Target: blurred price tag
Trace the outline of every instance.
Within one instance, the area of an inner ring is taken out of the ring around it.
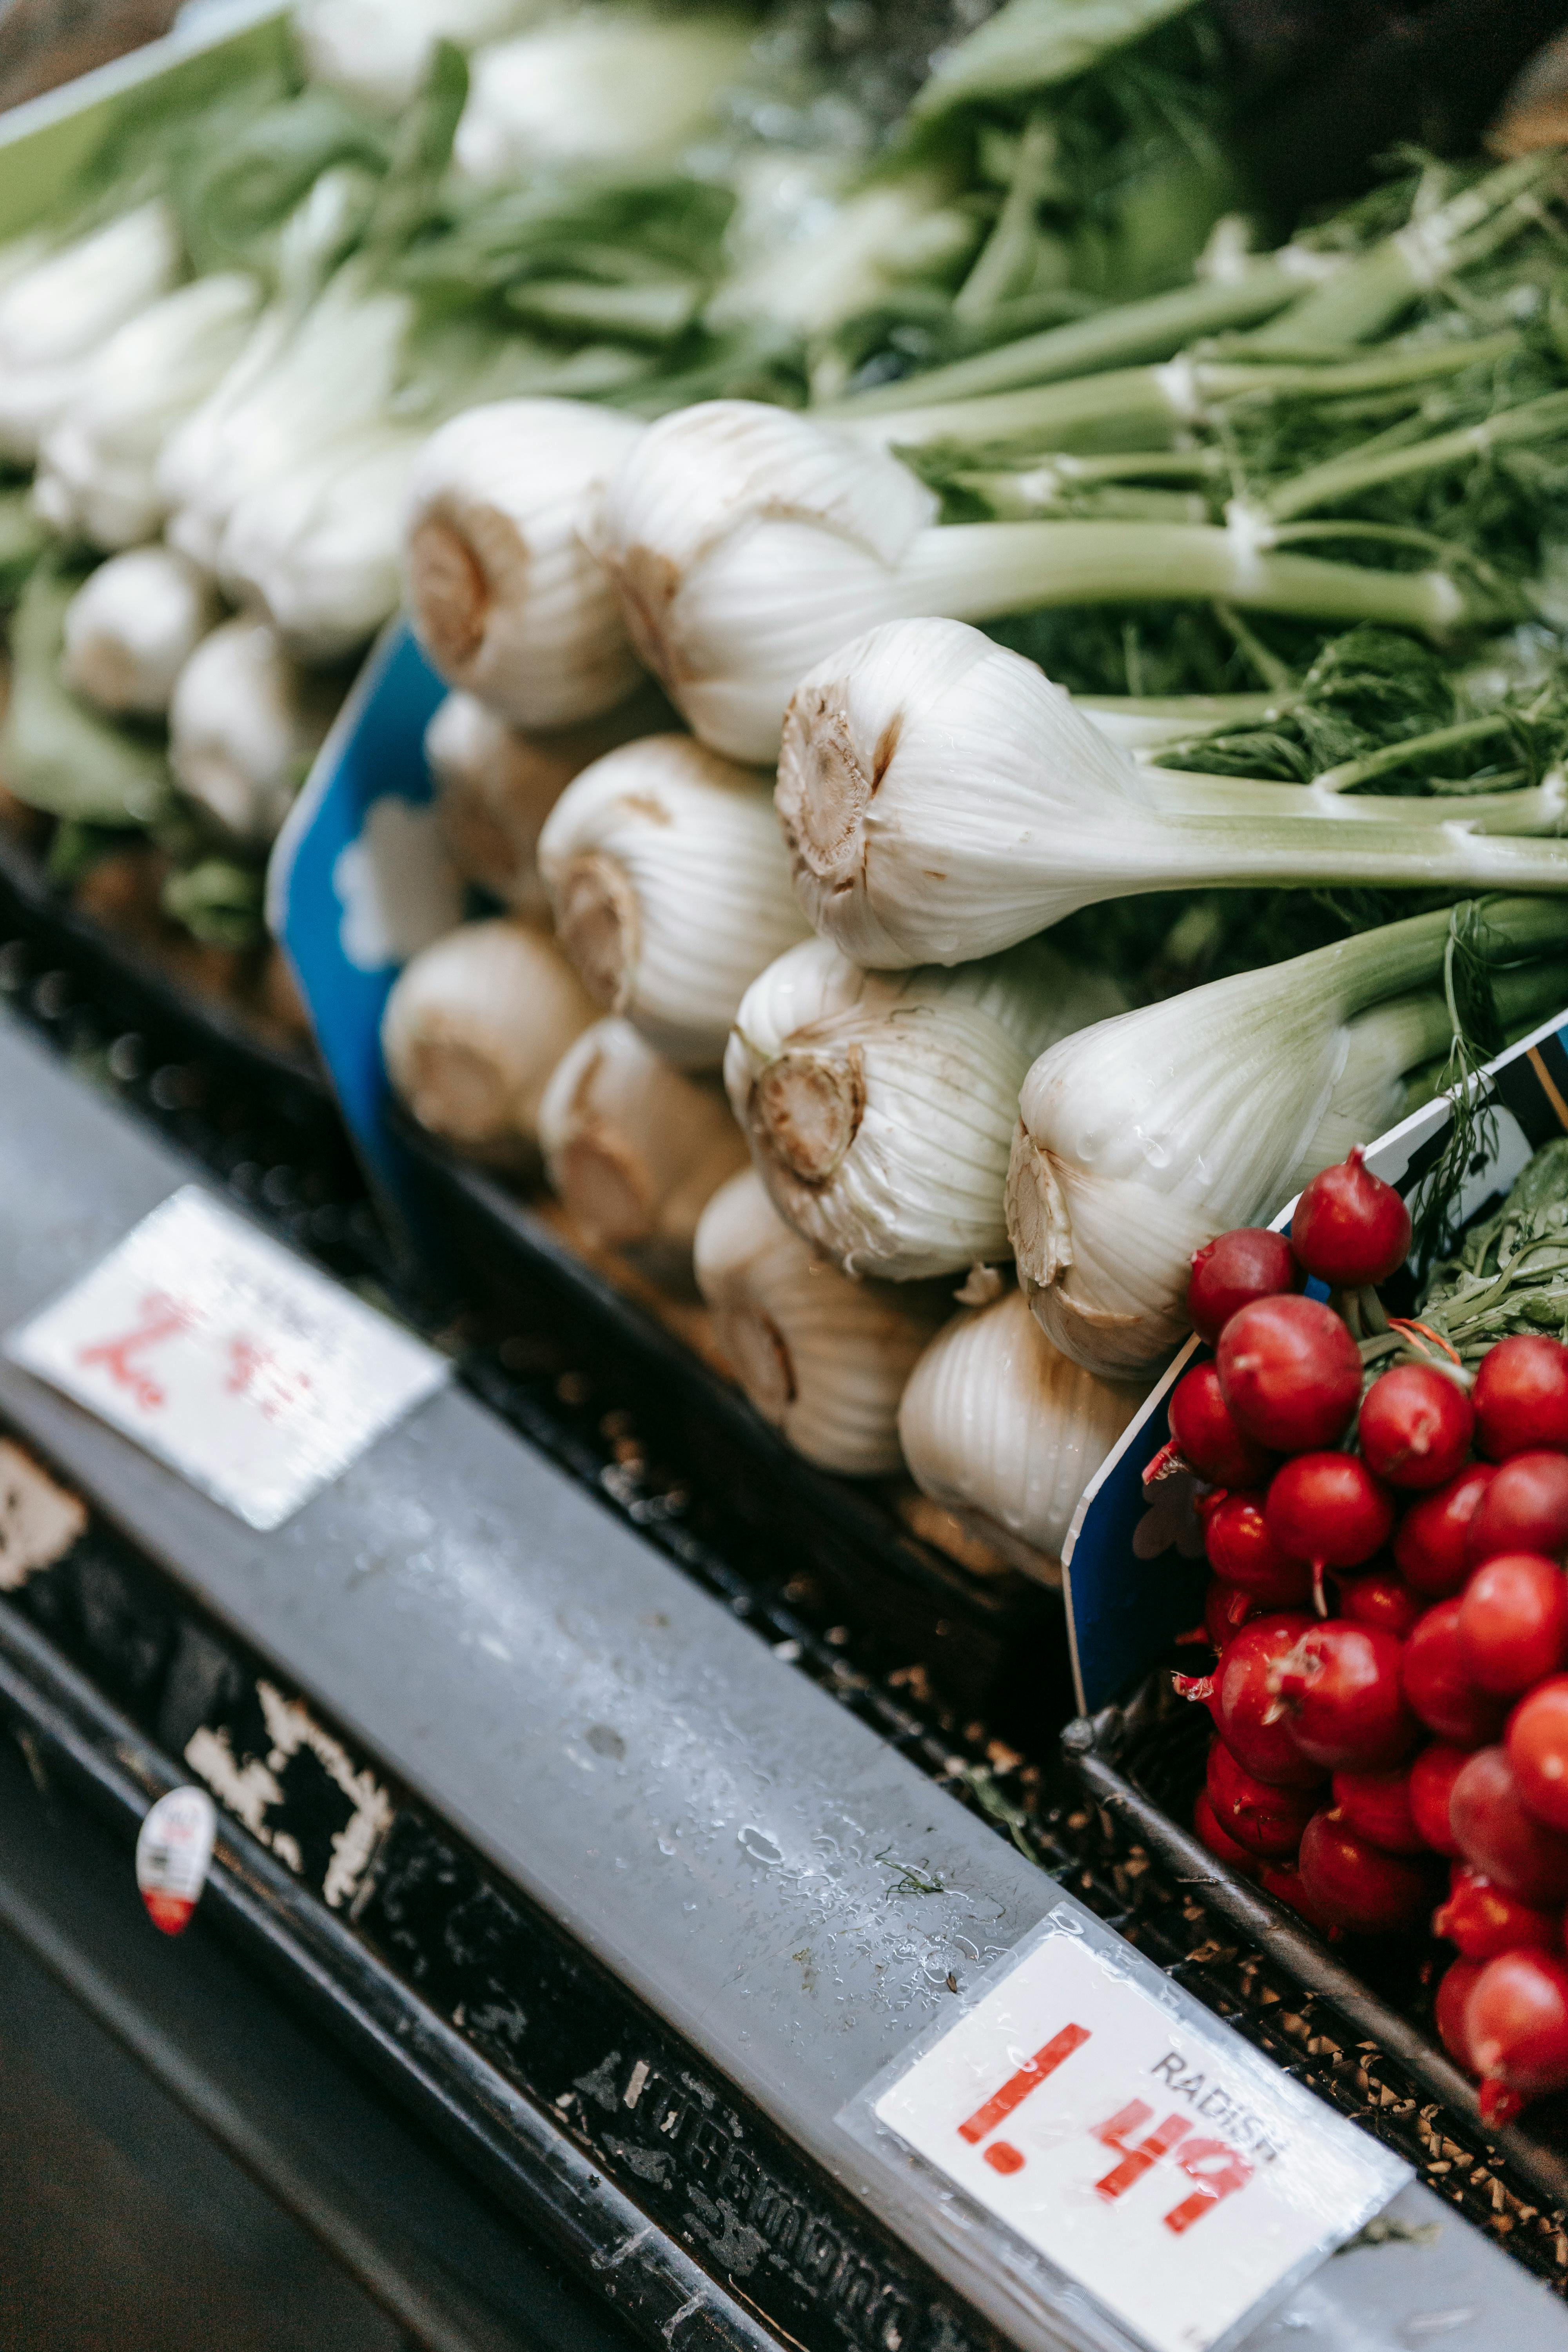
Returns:
[[[210,1864],[217,1822],[213,1801],[205,1790],[188,1786],[168,1792],[154,1803],[143,1820],[137,1840],[135,1864],[137,1884],[153,1923],[165,1935],[179,1935],[188,1923],[204,1887]]]
[[[1153,2352],[1209,2352],[1244,2319],[1360,2228],[1409,2178],[1409,2168],[1322,2106],[1219,2023],[1154,1996],[1136,1974],[1089,1942],[1063,1911],[1062,1922],[872,2101],[874,2116],[1026,2242],[1089,2292]]]
[[[5,1339],[5,1354],[134,1439],[254,1528],[273,1529],[449,1376],[446,1360],[193,1186],[173,1194],[67,1294]]]

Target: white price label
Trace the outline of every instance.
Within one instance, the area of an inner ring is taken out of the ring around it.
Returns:
[[[144,1818],[137,1840],[135,1864],[137,1883],[153,1923],[165,1935],[179,1935],[187,1925],[206,1881],[216,1835],[216,1819],[214,1802],[205,1790],[188,1786],[168,1792],[154,1803]]]
[[[67,1294],[5,1339],[5,1354],[132,1437],[254,1528],[275,1528],[397,1420],[444,1383],[450,1369],[440,1356],[260,1234],[195,1186],[174,1193]]]
[[[872,2114],[1009,2230],[1090,2294],[1153,2352],[1207,2352],[1259,2305],[1364,2223],[1409,2178],[1408,2167],[1323,2107],[1218,2022],[1194,2020],[1190,2001],[1178,2011],[1137,1979],[1142,1964],[1129,1951],[1125,1967],[1089,1940],[1065,1907],[1020,1961],[887,2087],[872,2094]]]

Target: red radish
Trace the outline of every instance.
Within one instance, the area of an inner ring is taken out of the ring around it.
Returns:
[[[1520,1550],[1560,1559],[1568,1549],[1568,1459],[1554,1452],[1537,1451],[1515,1455],[1502,1468],[1495,1469],[1469,1523],[1466,1543],[1467,1560],[1473,1567],[1492,1557]]]
[[[1481,1973],[1481,1964],[1461,1958],[1450,1964],[1437,1986],[1435,2001],[1435,2022],[1444,2048],[1458,2065],[1473,2076],[1481,2071],[1473,2063],[1466,2021],[1468,1998]]]
[[[1526,1811],[1512,1768],[1501,1746],[1478,1749],[1456,1779],[1450,1800],[1450,1823],[1465,1861],[1508,1893],[1536,1909],[1561,1904],[1568,1897],[1568,1837],[1538,1822]]]
[[[1427,1610],[1404,1644],[1401,1664],[1402,1683],[1407,1702],[1420,1720],[1442,1739],[1460,1748],[1478,1748],[1499,1738],[1504,1718],[1503,1704],[1474,1685],[1458,1638],[1461,1601],[1450,1598]]]
[[[1293,1253],[1307,1272],[1338,1289],[1384,1282],[1405,1259],[1411,1244],[1411,1216],[1398,1192],[1365,1168],[1363,1150],[1357,1146],[1343,1163],[1322,1170],[1303,1189],[1293,1211],[1290,1237]]]
[[[1259,1867],[1258,1859],[1232,1838],[1218,1821],[1205,1788],[1199,1790],[1194,1805],[1194,1828],[1201,1843],[1212,1855],[1243,1875],[1256,1876]]]
[[[1394,1500],[1356,1457],[1338,1452],[1311,1452],[1298,1456],[1280,1466],[1269,1486],[1265,1509],[1268,1532],[1286,1553],[1310,1560],[1315,1569],[1355,1567],[1371,1559],[1385,1544],[1394,1528]]]
[[[1212,1345],[1232,1315],[1258,1298],[1300,1290],[1306,1279],[1285,1236],[1264,1229],[1237,1228],[1222,1234],[1194,1255],[1186,1300],[1188,1318],[1200,1335]]]
[[[1396,1533],[1394,1548],[1395,1562],[1409,1583],[1431,1599],[1443,1599],[1459,1591],[1473,1561],[1467,1559],[1467,1539],[1477,1507],[1497,1472],[1492,1465],[1470,1464],[1436,1491],[1423,1496],[1406,1510]]]
[[[1299,1865],[1303,1887],[1316,1909],[1350,1932],[1390,1933],[1412,1927],[1420,1919],[1430,1899],[1429,1881],[1420,1864],[1381,1850],[1352,1830],[1336,1808],[1316,1812],[1302,1832]]]
[[[1489,1458],[1502,1462],[1538,1447],[1568,1452],[1568,1347],[1544,1334],[1521,1334],[1503,1339],[1488,1350],[1479,1366],[1472,1395],[1479,1450]]]
[[[1329,1940],[1338,1940],[1343,1932],[1340,1926],[1313,1904],[1303,1883],[1299,1869],[1290,1865],[1270,1864],[1260,1868],[1259,1880],[1265,1891],[1300,1916],[1302,1920]]]
[[[1288,1859],[1295,1854],[1303,1829],[1319,1801],[1316,1791],[1266,1783],[1247,1771],[1221,1739],[1215,1738],[1211,1746],[1205,1779],[1206,1790],[1216,1819],[1228,1834],[1256,1856],[1265,1859]]]
[[[1272,1686],[1284,1706],[1295,1744],[1306,1757],[1330,1769],[1376,1770],[1397,1765],[1416,1744],[1420,1729],[1405,1703],[1400,1682],[1401,1644],[1383,1632],[1338,1620],[1310,1627],[1270,1672]]]
[[[1531,1815],[1550,1828],[1568,1832],[1568,1675],[1556,1675],[1542,1682],[1521,1700],[1508,1721],[1505,1746],[1521,1801]]]
[[[1372,1471],[1396,1487],[1424,1491],[1442,1486],[1458,1471],[1469,1449],[1473,1418],[1469,1399],[1455,1381],[1427,1365],[1400,1364],[1375,1380],[1363,1401],[1358,1425],[1362,1455]]]
[[[1241,1588],[1217,1578],[1212,1578],[1205,1595],[1204,1632],[1209,1645],[1216,1651],[1223,1650],[1243,1625],[1261,1612],[1263,1604]]]
[[[1554,1562],[1525,1552],[1491,1559],[1475,1570],[1459,1601],[1459,1642],[1467,1670],[1479,1687],[1497,1696],[1514,1698],[1556,1670],[1568,1654],[1568,1581]]]
[[[1465,2016],[1466,2032],[1479,2072],[1528,2099],[1568,2086],[1568,1964],[1553,1955],[1532,1948],[1503,1954],[1487,1963],[1467,1999]]]
[[[1384,1852],[1405,1854],[1425,1852],[1427,1844],[1411,1811],[1408,1769],[1371,1772],[1336,1771],[1331,1778],[1331,1801],[1352,1830]]]
[[[1361,1393],[1361,1355],[1344,1323],[1323,1304],[1305,1297],[1287,1296],[1259,1300],[1240,1309],[1225,1327],[1217,1345],[1216,1366],[1220,1390],[1237,1424],[1260,1444],[1290,1454],[1331,1445],[1342,1433]]]
[[[1205,1516],[1205,1553],[1215,1576],[1241,1587],[1270,1608],[1289,1607],[1310,1599],[1312,1580],[1310,1563],[1284,1553],[1267,1531],[1261,1494],[1244,1492],[1226,1493]]]
[[[1268,1452],[1239,1428],[1224,1399],[1216,1369],[1211,1362],[1192,1367],[1172,1391],[1167,1412],[1172,1438],[1181,1454],[1201,1478],[1226,1488],[1256,1486],[1267,1478],[1274,1465]]]
[[[1425,1612],[1426,1601],[1390,1568],[1374,1566],[1360,1575],[1340,1575],[1334,1580],[1339,1604],[1338,1614],[1352,1622],[1376,1627],[1403,1643]]]
[[[1409,1770],[1409,1801],[1413,1819],[1426,1844],[1436,1853],[1457,1859],[1460,1852],[1449,1822],[1449,1806],[1453,1784],[1468,1759],[1469,1750],[1435,1741],[1415,1757]]]
[[[1529,1948],[1561,1949],[1562,1937],[1558,1914],[1530,1907],[1504,1892],[1483,1874],[1461,1864],[1453,1870],[1449,1896],[1433,1916],[1433,1931],[1455,1943],[1465,1958],[1483,1962],[1512,1949]]]
[[[1221,1654],[1212,1675],[1194,1681],[1176,1676],[1175,1688],[1184,1696],[1208,1705],[1220,1738],[1248,1773],[1272,1785],[1309,1788],[1321,1785],[1324,1772],[1302,1755],[1282,1717],[1270,1685],[1273,1671],[1313,1621],[1300,1613],[1281,1613],[1255,1620],[1237,1633]]]

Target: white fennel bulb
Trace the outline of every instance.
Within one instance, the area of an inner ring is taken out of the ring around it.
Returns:
[[[424,740],[426,758],[435,784],[437,814],[444,840],[458,872],[518,912],[544,913],[548,901],[537,867],[536,845],[544,822],[567,784],[590,763],[654,725],[652,694],[635,696],[601,719],[554,732],[531,735],[515,729],[477,697],[457,690],[445,698],[427,725]]]
[[[1558,889],[1568,887],[1564,778],[1557,772],[1521,794],[1382,798],[1140,766],[1032,664],[956,620],[918,619],[887,624],[847,644],[803,678],[788,710],[774,794],[801,901],[815,927],[857,961],[878,968],[963,961],[1012,945],[1090,903],[1158,889],[1336,882]]]
[[[563,1055],[596,1016],[575,977],[547,935],[514,919],[466,923],[414,957],[397,978],[384,1012],[381,1036],[386,1073],[395,1091],[423,1127],[468,1154],[500,1167],[527,1168],[537,1160],[539,1108],[551,1075]]]
[[[261,845],[274,839],[331,722],[336,693],[300,673],[266,622],[242,614],[221,625],[202,640],[178,675],[169,706],[169,761],[181,789],[237,840]]]
[[[528,0],[297,0],[292,14],[295,40],[309,79],[348,95],[379,114],[398,115],[413,101],[425,82],[437,42],[444,38],[465,49],[500,37],[537,12]]]
[[[937,511],[934,497],[902,464],[840,430],[780,408],[734,399],[700,404],[650,425],[607,483],[594,525],[594,543],[616,585],[637,648],[702,740],[739,760],[771,761],[776,752],[782,714],[801,677],[823,656],[878,619],[912,609],[900,598],[900,562]]]
[[[538,862],[563,945],[597,1003],[629,1019],[658,1051],[685,1068],[718,1068],[741,998],[759,972],[807,930],[794,896],[765,778],[725,761],[689,737],[661,734],[626,744],[587,767],[565,790],[539,835]]]
[[[713,1316],[716,1342],[753,1406],[803,1456],[821,1467],[857,1475],[887,1475],[900,1468],[897,1409],[910,1373],[951,1302],[928,1287],[853,1281],[823,1259],[778,1216],[754,1171],[732,1177],[709,1202],[697,1229],[693,1259],[698,1286]]]
[[[745,1165],[746,1149],[718,1084],[681,1073],[655,1053],[629,1024],[612,1015],[585,1030],[559,1063],[546,1088],[539,1110],[539,1139],[549,1181],[589,1244],[635,1249],[658,1269],[689,1275],[691,1244],[700,1216],[714,1191]]]
[[[791,950],[758,977],[742,1000],[725,1056],[725,1076],[735,1115],[748,1135],[754,1162],[782,1215],[847,1273],[900,1280],[932,1276],[1009,1255],[1004,1194],[1019,1087],[1033,1059],[1058,1037],[1121,1009],[1123,1001],[1113,982],[1077,971],[1042,940],[952,971],[932,967],[889,975],[852,965],[829,941],[814,938]]]
[[[181,240],[174,212],[156,198],[34,262],[0,285],[0,456],[26,463],[36,461],[42,438],[63,415],[102,345],[134,315],[170,291],[182,273]]]
[[[249,489],[228,514],[218,551],[218,574],[236,599],[262,610],[289,650],[304,660],[333,660],[363,645],[397,607],[399,594],[400,509],[423,438],[416,431],[374,425],[352,441],[331,446],[312,459]]]
[[[478,695],[518,726],[540,730],[567,726],[606,711],[628,695],[641,673],[610,583],[580,535],[604,482],[644,430],[635,421],[587,404],[541,399],[497,402],[449,418],[426,442],[410,479],[404,524],[405,598],[420,644],[446,682]]]
[[[876,308],[902,279],[928,275],[973,247],[977,225],[949,199],[950,188],[938,173],[921,169],[846,192],[844,160],[766,149],[746,159],[737,174],[739,205],[726,238],[733,264],[707,310],[707,322],[715,329],[754,320],[772,321],[805,337],[822,337],[850,318]]]
[[[1016,1565],[1054,1585],[1060,1582],[1060,1555],[1083,1491],[1140,1408],[1147,1385],[1105,1380],[1066,1357],[1041,1329],[1021,1292],[1012,1286],[990,1304],[961,1310],[930,1343],[914,1368],[900,1402],[898,1428],[906,1463],[918,1486]]]
[[[153,545],[117,554],[95,568],[64,611],[61,674],[66,684],[107,712],[156,715],[166,712],[178,677],[197,646],[219,619],[219,604],[213,583],[189,559],[163,545]]]
[[[581,12],[479,51],[471,60],[469,91],[453,146],[458,173],[472,182],[491,185],[526,177],[542,166],[569,163],[634,168],[672,162],[710,121],[720,93],[744,62],[752,30],[742,22],[709,10],[673,19],[609,7]]]
[[[1022,1286],[1048,1337],[1077,1361],[1113,1377],[1150,1372],[1186,1332],[1185,1291],[1193,1253],[1226,1230],[1270,1219],[1310,1172],[1372,1138],[1405,1107],[1404,1078],[1444,1051],[1452,1031],[1441,980],[1450,919],[1446,911],[1410,919],[1267,968],[1218,981],[1076,1033],[1046,1050],[1024,1081],[1007,1185],[1007,1219]],[[1485,908],[1488,935],[1524,955],[1561,950],[1564,920],[1556,901],[1494,899]],[[1542,965],[1539,985],[1549,1001],[1562,989],[1560,967]]]
[[[83,362],[76,390],[43,440],[33,502],[52,528],[105,549],[130,548],[154,534],[167,512],[155,481],[158,456],[168,435],[209,394],[242,351],[259,309],[260,290],[255,280],[237,271],[200,278],[152,304],[123,325]]]

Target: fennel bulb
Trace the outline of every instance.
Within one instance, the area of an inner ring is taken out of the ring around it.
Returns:
[[[61,676],[66,685],[108,712],[160,715],[167,710],[176,680],[192,654],[219,619],[218,601],[212,581],[176,550],[153,544],[118,554],[98,566],[70,600],[64,615]]]
[[[732,757],[759,761],[775,757],[785,706],[806,672],[876,622],[936,613],[976,621],[1039,607],[1157,599],[1222,600],[1246,607],[1326,619],[1377,619],[1445,636],[1492,601],[1443,572],[1394,573],[1263,549],[1248,528],[1153,521],[1007,521],[936,526],[934,496],[903,464],[847,426],[736,399],[699,404],[652,424],[608,482],[595,528],[595,546],[616,583],[634,643],[701,739]]]
[[[791,950],[752,982],[740,1005],[725,1057],[725,1077],[735,1116],[749,1136],[754,1163],[782,1216],[848,1274],[901,1281],[936,1276],[1010,1255],[1003,1196],[1020,1085],[1033,1059],[1058,1037],[1121,1009],[1123,1000],[1112,981],[1077,971],[1042,940],[951,971],[935,967],[889,976],[851,965],[829,941],[814,938]]]
[[[383,1015],[381,1040],[387,1076],[395,1090],[422,1126],[475,1158],[498,1166],[526,1169],[537,1159],[539,1109],[548,1080],[562,1055],[597,1016],[574,974],[547,936],[512,919],[467,923],[412,958],[394,985]]]
[[[1077,1362],[1112,1378],[1150,1372],[1186,1332],[1185,1291],[1193,1253],[1227,1229],[1270,1219],[1312,1173],[1374,1136],[1411,1107],[1406,1078],[1444,1054],[1454,1035],[1442,979],[1452,919],[1443,909],[1123,1013],[1057,1042],[1034,1063],[1024,1082],[1007,1182],[1007,1219],[1022,1287],[1048,1338]],[[1551,898],[1485,901],[1485,930],[1500,961],[1563,952],[1568,915]],[[1546,1011],[1562,992],[1562,966],[1554,961],[1517,976]]]
[[[338,694],[332,688],[302,677],[267,623],[243,614],[224,623],[203,639],[179,673],[169,705],[169,764],[181,789],[236,840],[262,845],[274,840],[331,721]]]
[[[731,1179],[710,1200],[697,1228],[693,1255],[698,1286],[713,1314],[715,1341],[756,1411],[811,1463],[853,1475],[887,1475],[900,1468],[897,1410],[908,1376],[947,1308],[945,1297],[927,1287],[852,1281],[821,1258],[777,1216],[757,1175],[749,1170]]]
[[[423,746],[436,788],[436,808],[443,839],[458,872],[517,912],[542,913],[548,906],[535,856],[540,830],[565,786],[588,764],[656,724],[653,695],[635,696],[600,720],[549,734],[527,735],[514,729],[476,697],[458,690],[445,698],[426,727]]]
[[[630,168],[672,162],[710,121],[721,92],[744,63],[752,31],[742,20],[707,10],[683,17],[658,17],[615,7],[581,12],[479,51],[471,59],[469,94],[454,140],[453,159],[459,175],[481,185],[524,179],[542,167],[563,163]]]
[[[642,434],[636,421],[584,404],[558,400],[516,400],[473,408],[448,420],[426,443],[410,479],[404,521],[405,595],[412,624],[429,659],[447,683],[476,694],[517,726],[538,730],[568,726],[607,711],[627,696],[642,673],[621,620],[615,592],[578,535],[601,484]]]
[[[396,116],[414,101],[425,81],[437,43],[444,38],[465,49],[500,37],[537,12],[538,0],[297,0],[292,14],[294,37],[309,79],[343,93],[376,113]]]
[[[975,243],[976,222],[954,202],[945,179],[930,170],[916,170],[846,191],[843,162],[765,151],[743,163],[738,173],[740,204],[727,236],[732,265],[706,309],[705,322],[716,331],[756,321],[774,324],[808,340],[825,336],[851,318],[876,310],[902,281],[930,277],[964,256]]]
[[[74,240],[0,284],[0,455],[21,462],[36,461],[42,438],[63,415],[103,343],[137,313],[169,292],[182,273],[179,226],[168,204],[155,198]]]
[[[72,398],[43,438],[34,497],[38,510],[57,531],[110,550],[133,547],[158,530],[167,509],[155,484],[158,456],[168,435],[212,391],[244,347],[260,304],[260,289],[253,279],[236,271],[196,279],[139,312],[83,362]]]
[[[654,1270],[689,1276],[691,1245],[700,1216],[715,1190],[746,1165],[746,1148],[718,1085],[685,1075],[656,1055],[628,1022],[611,1016],[584,1030],[556,1066],[539,1107],[538,1133],[548,1178],[581,1233],[592,1246],[635,1247]]]
[[[564,792],[540,832],[537,856],[563,946],[599,1006],[625,1015],[658,1051],[684,1068],[718,1068],[740,1000],[759,971],[806,931],[795,900],[764,778],[727,762],[687,736],[648,736],[611,752],[582,772]]]
[[[302,660],[331,661],[361,646],[396,608],[399,596],[399,510],[424,438],[416,430],[378,425],[346,442],[331,445],[318,456],[252,488],[229,512],[218,551],[218,574],[235,600],[258,606],[290,652]]]
[[[1141,768],[1033,665],[956,621],[916,620],[888,625],[847,646],[804,679],[789,709],[775,797],[801,901],[815,927],[859,963],[882,968],[963,961],[1013,944],[1094,901],[1173,887],[1335,882],[1568,888],[1568,843],[1503,837],[1515,827],[1557,832],[1568,797],[1556,772],[1530,793],[1384,799]]]
[[[113,827],[150,824],[166,814],[170,796],[168,769],[161,745],[145,730],[110,722],[71,692],[60,677],[66,614],[73,597],[73,584],[43,563],[28,576],[9,625],[10,687],[0,728],[0,771],[7,791],[27,804],[66,820]]]
[[[905,1460],[917,1486],[1016,1566],[1055,1586],[1061,1582],[1060,1554],[1083,1491],[1139,1410],[1147,1386],[1104,1379],[1061,1353],[1033,1317],[1023,1293],[1011,1286],[991,1304],[963,1309],[933,1339],[913,1369],[900,1405],[898,1429]]]

